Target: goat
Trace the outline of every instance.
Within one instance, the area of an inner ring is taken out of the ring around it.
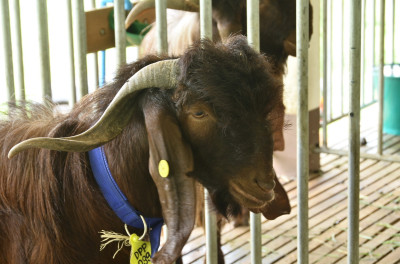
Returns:
[[[282,82],[271,73],[272,67],[264,57],[250,48],[245,38],[237,36],[229,39],[224,44],[203,40],[196,43],[177,59],[171,59],[165,56],[150,55],[121,68],[113,82],[85,97],[68,114],[56,114],[46,106],[32,106],[12,112],[7,120],[0,121],[0,263],[112,263],[113,252],[110,246],[99,253],[100,239],[98,231],[107,230],[123,233],[123,223],[107,204],[95,180],[87,151],[102,146],[112,175],[129,202],[145,217],[163,217],[168,229],[167,242],[152,256],[151,263],[171,263],[180,259],[181,251],[193,228],[195,216],[195,181],[208,189],[215,210],[227,217],[239,214],[241,205],[270,219],[291,211],[287,195],[277,179],[272,166],[272,141],[271,120],[265,118],[274,109],[282,93]],[[114,263],[128,263],[129,251],[125,248],[115,256]],[[169,175],[162,178],[157,166],[161,160],[166,160],[170,167]],[[141,229],[132,228],[137,234]]]
[[[259,10],[260,22],[260,51],[268,56],[270,62],[274,65],[273,70],[277,78],[283,78],[285,70],[287,59],[289,55],[296,56],[296,0],[260,0]],[[199,7],[199,0],[167,0],[167,7],[171,9],[167,10],[168,43],[169,55],[181,55],[187,47],[200,38],[200,32],[199,13],[194,11],[198,11]],[[246,22],[246,0],[213,0],[212,5],[213,29],[213,40],[218,41],[223,40],[234,34],[241,34],[246,35],[247,31]],[[284,127],[284,107],[283,102],[280,106],[275,108],[274,112],[270,114],[274,116],[274,150],[284,150],[283,125]],[[145,36],[140,47],[142,54],[147,54],[154,53],[157,47],[156,42],[156,28],[154,24],[152,28]],[[154,0],[139,0],[129,14],[126,20],[126,27],[133,23],[138,15],[144,10],[154,7]],[[312,36],[312,7],[310,3],[309,15],[310,21],[309,35]]]

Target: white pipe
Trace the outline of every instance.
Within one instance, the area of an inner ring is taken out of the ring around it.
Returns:
[[[11,42],[10,21],[8,0],[0,0],[0,7],[2,34],[2,43],[5,66],[5,74],[7,89],[7,100],[10,102],[15,102],[14,83],[13,61],[12,54]]]
[[[164,0],[156,0],[156,15],[157,37],[157,52],[160,54],[167,54],[168,52],[167,22],[166,13],[166,1]]]
[[[79,0],[73,0],[72,4],[74,17],[74,24],[73,22],[74,30],[74,38],[75,56],[77,85],[78,99],[82,98],[82,97],[88,93],[87,70],[87,66],[86,55],[87,51],[86,24],[83,1]]]
[[[308,101],[308,57],[309,35],[309,0],[297,0],[296,13],[297,26],[296,33],[297,58],[298,84],[298,96],[297,119],[297,175],[298,209],[298,234],[297,241],[298,263],[304,264],[308,263],[308,250],[309,246],[308,241],[309,234],[308,225],[308,192],[309,170],[309,124]]]
[[[24,75],[23,58],[22,43],[20,15],[20,0],[12,0],[11,3],[11,9],[14,15],[14,24],[13,33],[14,50],[13,54],[16,68],[15,75],[15,90],[18,91],[17,95],[19,95],[18,100],[25,100],[25,92]]]
[[[359,260],[359,204],[360,182],[360,90],[361,46],[361,0],[352,0],[350,3],[350,48],[349,52],[350,58],[349,87],[350,92],[349,96],[350,100],[350,104],[349,108],[350,112],[349,119],[349,166],[348,207],[348,256],[347,254],[348,263],[357,264]]]
[[[126,64],[126,40],[125,21],[125,17],[124,0],[115,0],[114,3],[114,22],[115,34],[116,56],[116,66],[118,67],[122,65]]]
[[[67,48],[66,51],[68,59],[67,66],[68,67],[66,73],[67,76],[66,79],[68,83],[67,86],[68,86],[70,91],[69,98],[69,106],[72,107],[76,102],[76,96],[75,73],[75,67],[74,62],[75,64],[74,55],[74,42],[73,31],[72,16],[72,12],[71,1],[69,0],[64,0],[64,2],[67,14],[67,25],[68,29],[66,32],[66,38],[68,42]]]
[[[93,82],[96,89],[99,87],[99,75],[98,58],[98,52],[95,52],[91,54],[88,56],[92,57],[91,59],[93,62],[94,67],[93,71],[94,75],[94,80]],[[91,9],[95,9],[96,7],[96,0],[92,0],[88,3],[90,3],[90,7]]]
[[[204,193],[205,205],[205,218],[206,240],[206,263],[210,264],[218,262],[217,225],[216,214],[209,206],[208,201],[210,200],[208,191],[205,189]],[[212,40],[212,9],[211,0],[200,0],[200,35],[202,39],[205,38]]]
[[[260,47],[260,28],[259,9],[259,0],[247,0],[247,32],[249,44],[259,53]],[[262,259],[261,248],[261,214],[255,214],[251,212],[250,215],[251,244],[251,263],[256,264],[260,264]]]
[[[38,37],[39,47],[38,54],[39,54],[41,82],[43,100],[50,99],[52,98],[51,81],[50,68],[49,45],[48,27],[47,12],[47,0],[37,0],[37,10],[38,26],[39,24],[38,31]]]
[[[328,68],[327,70],[328,64],[328,33],[327,28],[328,30],[327,24],[328,20],[327,19],[327,13],[328,15],[327,9],[328,3],[327,5],[328,0],[323,0],[323,14],[322,12],[323,20],[323,74],[323,104],[322,121],[323,119],[322,129],[323,147],[327,147],[327,109],[327,96],[328,86],[327,88],[328,82]]]
[[[383,134],[383,111],[384,111],[383,107],[384,91],[384,60],[385,54],[384,50],[385,42],[384,36],[385,24],[385,0],[380,0],[380,33],[379,37],[380,42],[379,51],[379,70],[378,103],[379,107],[378,108],[378,138],[377,153],[382,156]]]

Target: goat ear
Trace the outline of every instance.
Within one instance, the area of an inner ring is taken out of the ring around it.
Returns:
[[[194,226],[195,218],[195,206],[196,198],[195,183],[193,179],[188,177],[187,173],[193,170],[193,158],[191,149],[189,144],[184,140],[175,114],[158,104],[147,103],[144,107],[145,124],[148,135],[149,149],[150,154],[149,163],[149,167],[150,173],[157,187],[163,212],[163,216],[168,229],[168,237],[166,242],[162,249],[155,254],[153,258],[153,264],[158,259],[162,260],[166,263],[172,263],[180,256],[182,249],[188,238]],[[167,161],[169,168],[169,174],[161,176],[158,168],[161,160]]]
[[[281,184],[276,176],[275,175],[275,180],[274,178],[276,184],[274,189],[275,195],[275,199],[270,202],[267,206],[267,207],[262,210],[263,215],[269,220],[273,220],[278,217],[285,214],[289,214],[291,210],[290,202],[287,194],[285,190]]]

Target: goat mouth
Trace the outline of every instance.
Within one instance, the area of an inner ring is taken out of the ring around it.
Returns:
[[[266,206],[268,202],[274,199],[275,195],[274,191],[272,190],[269,191],[261,190],[259,186],[256,186],[248,188],[244,188],[235,182],[231,182],[230,187],[230,191],[232,195],[237,202],[243,206],[249,208],[262,208]]]

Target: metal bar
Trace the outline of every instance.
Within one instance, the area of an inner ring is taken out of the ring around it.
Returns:
[[[77,99],[81,98],[88,93],[87,70],[87,66],[86,55],[87,51],[86,28],[86,20],[84,10],[84,1],[78,0],[73,0],[72,5],[74,17],[74,21],[73,25],[74,29],[74,37],[75,55],[75,59],[77,74],[76,76],[77,80],[77,90],[78,94]]]
[[[344,49],[344,2],[345,4],[344,0],[342,0],[341,3],[341,25],[340,44],[340,73],[339,77],[340,93],[340,101],[341,99],[340,108],[340,114],[344,114],[344,99],[343,101],[344,95],[344,77],[343,79],[344,69],[343,65],[344,63],[344,57],[343,53]]]
[[[362,33],[361,52],[361,86],[360,84],[361,90],[361,105],[364,105],[365,103],[364,96],[365,86],[364,88],[365,82],[365,27],[366,11],[365,13],[366,7],[366,0],[362,0],[362,18],[361,23],[362,29],[361,27]]]
[[[322,119],[323,123],[322,124],[322,128],[323,146],[327,148],[327,92],[328,86],[327,88],[328,68],[327,70],[328,60],[327,56],[328,52],[327,29],[327,1],[329,0],[323,0],[323,11],[322,15],[323,23],[323,73],[323,106]]]
[[[360,164],[360,76],[361,38],[361,0],[352,0],[350,3],[350,49],[349,53],[350,57],[350,68],[349,81],[350,91],[349,96],[350,100],[349,129],[349,180],[348,193],[349,197],[348,202],[348,255],[347,259],[349,264],[357,264],[359,260],[359,204]]]
[[[297,0],[296,5],[296,39],[297,53],[298,91],[297,124],[297,182],[298,204],[298,216],[297,243],[298,259],[297,263],[302,264],[308,263],[309,234],[308,225],[308,196],[309,162],[309,124],[308,101],[308,57],[309,35],[309,0]]]
[[[396,2],[397,1],[393,0],[393,31],[393,63],[396,63],[396,55],[397,55],[396,51],[397,51],[395,47],[396,37],[396,20]],[[400,61],[397,62],[400,63]]]
[[[329,62],[329,66],[328,73],[329,71],[328,91],[328,102],[329,112],[327,112],[330,119],[334,118],[333,117],[333,106],[332,85],[332,81],[333,57],[333,42],[332,44],[333,38],[333,14],[332,16],[333,10],[333,5],[334,0],[329,0],[330,2],[330,8],[328,13],[329,17],[329,43],[329,55],[330,59]]]
[[[376,44],[375,39],[376,17],[376,0],[372,0],[373,5],[371,9],[372,9],[372,19],[373,23],[372,28],[372,66],[372,70],[370,80],[372,84],[372,98],[374,101],[375,97],[374,92],[373,93],[374,75],[374,68],[376,64],[375,63],[375,48]]]
[[[396,23],[395,12],[396,12],[395,8],[396,8],[395,4],[395,0],[392,0],[392,64],[395,64],[395,32],[395,27]]]
[[[260,28],[259,9],[259,0],[247,0],[247,35],[249,43],[253,48],[254,49],[259,52],[260,48],[260,33],[259,26]]]
[[[212,40],[212,9],[211,0],[200,0],[200,32],[201,38],[206,38]]]
[[[400,156],[398,155],[382,155],[366,153],[360,153],[360,158],[366,159],[370,159],[383,161],[392,162],[400,162]],[[322,153],[333,154],[341,156],[349,156],[349,151],[344,150],[340,150],[328,148],[320,147],[322,148],[316,148],[312,150],[317,153]]]
[[[204,193],[205,205],[205,219],[206,241],[206,263],[210,264],[217,263],[218,263],[218,251],[217,246],[218,248],[217,237],[217,225],[216,214],[214,210],[209,206],[209,202],[211,202],[208,191],[205,188]]]
[[[156,16],[157,38],[157,52],[160,54],[164,54],[168,53],[168,47],[167,28],[166,7],[166,1],[164,0],[156,0]]]
[[[47,13],[47,0],[37,0],[37,15],[39,28],[38,26],[38,35],[39,49],[38,51],[40,63],[40,68],[41,82],[43,100],[50,99],[52,98],[51,83],[50,67],[49,46],[48,26]]]
[[[379,105],[378,110],[378,140],[377,153],[382,155],[383,133],[383,110],[384,86],[384,49],[385,42],[384,38],[385,22],[385,0],[380,0],[380,31],[379,62],[379,72],[378,105]]]
[[[68,29],[66,32],[66,38],[68,42],[67,48],[66,51],[68,59],[67,64],[68,64],[68,68],[66,74],[67,74],[67,78],[66,79],[68,83],[67,86],[68,86],[70,91],[69,98],[68,103],[69,101],[69,106],[72,107],[76,102],[76,96],[75,73],[75,67],[74,62],[75,64],[74,57],[73,35],[72,12],[71,2],[70,0],[66,0],[64,1],[67,14],[67,25]]]
[[[207,190],[205,189],[204,193],[205,205],[205,218],[206,240],[206,263],[210,264],[218,262],[218,254],[217,229],[217,224],[216,213],[209,206],[209,195]],[[200,35],[202,39],[205,38],[212,40],[212,9],[211,0],[200,0]]]
[[[247,34],[249,43],[258,53],[260,49],[260,33],[259,4],[259,0],[247,0]],[[250,214],[251,246],[251,264],[257,264],[261,263],[262,259],[261,249],[262,245],[261,240],[261,214],[255,214],[251,212]]]
[[[16,68],[15,75],[15,91],[18,96],[17,100],[25,100],[25,92],[24,75],[23,58],[22,43],[20,15],[20,0],[12,0],[11,3],[11,9],[10,9],[13,13],[14,22],[13,35],[14,48],[13,55]]]
[[[126,64],[126,36],[125,25],[124,20],[125,22],[125,17],[124,0],[115,0],[114,3],[114,18],[115,32],[116,54],[116,61],[117,67]]]
[[[88,56],[92,57],[91,59],[94,66],[93,70],[94,78],[94,84],[96,88],[96,90],[99,86],[99,75],[98,58],[98,52],[95,52],[91,54]],[[96,7],[96,0],[93,0],[88,3],[90,3],[90,7],[88,8],[95,9]]]
[[[8,0],[0,0],[0,7],[2,34],[2,43],[5,66],[5,76],[7,88],[7,100],[10,102],[15,102],[14,81],[13,63],[12,52],[11,41],[10,22],[9,9]]]

